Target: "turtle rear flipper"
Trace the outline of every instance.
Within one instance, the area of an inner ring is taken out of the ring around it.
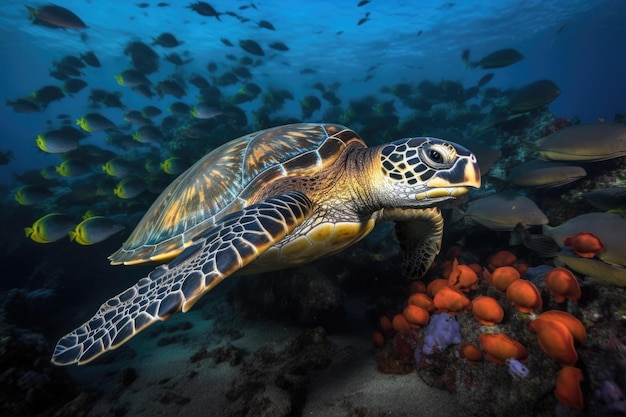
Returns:
[[[224,217],[219,223],[205,231],[194,245],[187,248],[172,262],[158,267],[132,287],[104,303],[90,320],[58,341],[51,360],[56,365],[83,364],[89,362],[109,350],[117,348],[139,332],[155,322],[165,320],[180,310],[187,312],[201,296],[212,289],[220,282],[248,264],[291,232],[309,216],[312,210],[311,202],[304,194],[295,192],[276,196]]]

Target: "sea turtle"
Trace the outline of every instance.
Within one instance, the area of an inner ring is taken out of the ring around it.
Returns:
[[[105,302],[90,320],[58,341],[51,361],[58,365],[83,364],[122,344],[154,322],[166,319],[178,311],[187,312],[199,298],[228,276],[287,268],[336,253],[366,236],[379,221],[396,220],[396,230],[404,255],[405,275],[420,277],[426,272],[440,248],[443,228],[443,218],[438,208],[480,185],[480,174],[475,156],[465,148],[444,140],[426,137],[407,138],[370,149],[354,131],[337,124],[293,124],[259,131],[228,142],[206,155],[170,184],[153,204],[123,246],[109,257],[113,264],[132,264],[151,261],[170,263],[159,266],[129,289]]]

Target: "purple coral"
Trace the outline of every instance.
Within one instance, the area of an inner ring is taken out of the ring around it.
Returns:
[[[601,386],[595,392],[596,397],[604,403],[606,411],[617,413],[626,414],[626,400],[620,388],[611,380],[604,380]]]
[[[423,351],[427,356],[433,353],[435,349],[440,351],[445,349],[452,344],[457,344],[462,341],[461,328],[455,317],[447,313],[439,313],[432,316],[428,325],[425,330],[425,335],[423,349]]]
[[[514,377],[519,378],[524,378],[528,377],[529,373],[529,369],[523,364],[515,358],[510,358],[505,360],[505,362],[508,366],[509,373]]]

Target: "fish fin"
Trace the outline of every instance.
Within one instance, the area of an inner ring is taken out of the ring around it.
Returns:
[[[557,243],[551,238],[543,234],[532,234],[526,229],[522,223],[518,223],[511,232],[509,241],[509,245],[513,246],[518,245],[522,245],[536,253],[540,256],[545,258],[554,257],[562,250]]]

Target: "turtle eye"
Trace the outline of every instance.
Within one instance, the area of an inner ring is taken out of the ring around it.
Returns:
[[[453,146],[443,142],[441,143],[430,143],[425,145],[421,150],[421,158],[424,163],[431,168],[436,169],[443,169],[448,168],[453,165],[454,160],[456,157],[456,152]]]
[[[440,153],[436,150],[433,149],[429,151],[429,158],[433,161],[438,163],[442,163],[443,162],[443,158]]]

